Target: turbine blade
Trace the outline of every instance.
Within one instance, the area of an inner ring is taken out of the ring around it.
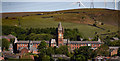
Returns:
[[[84,7],[86,8],[86,7],[80,0],[80,4]]]

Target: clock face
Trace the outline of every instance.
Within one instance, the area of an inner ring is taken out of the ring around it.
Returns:
[[[63,34],[59,34],[60,38],[62,35]]]

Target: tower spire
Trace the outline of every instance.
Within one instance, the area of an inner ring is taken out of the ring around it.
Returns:
[[[60,21],[58,25],[58,30],[62,30],[62,26]]]

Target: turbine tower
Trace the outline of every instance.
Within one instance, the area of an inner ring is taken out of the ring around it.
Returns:
[[[79,8],[81,6],[80,3],[81,2],[76,2],[79,4]]]
[[[74,4],[78,4],[80,8],[82,5],[85,9],[86,7],[80,0],[77,2],[71,3]]]
[[[106,1],[106,0],[104,0],[104,5],[106,9],[106,4],[107,6]]]
[[[116,0],[115,1],[115,11],[117,9],[117,5]]]
[[[117,6],[116,0],[113,0],[113,5],[114,7],[112,8],[116,10],[117,8],[116,4]]]
[[[81,5],[85,8],[87,7],[79,0],[79,2],[76,2],[79,4],[79,8]]]
[[[91,0],[91,3],[90,8],[94,8],[94,4],[93,1],[95,0]]]

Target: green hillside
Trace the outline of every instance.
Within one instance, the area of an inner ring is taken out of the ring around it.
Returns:
[[[118,11],[109,10],[103,9],[75,9],[73,10],[68,10],[53,12],[34,12],[18,13],[3,13],[3,16],[2,25],[22,27],[23,28],[31,28],[29,27],[36,28],[42,28],[57,27],[59,22],[62,22],[62,26],[65,28],[69,28],[72,29],[76,28],[79,29],[80,33],[85,37],[93,37],[95,34],[95,32],[98,32],[98,34],[103,34],[108,32],[109,29],[111,33],[112,32],[116,32],[118,29],[118,21],[117,23],[118,19]],[[94,24],[96,24],[96,26],[91,26]],[[101,25],[102,22],[105,25]],[[21,20],[18,20],[19,19]]]

